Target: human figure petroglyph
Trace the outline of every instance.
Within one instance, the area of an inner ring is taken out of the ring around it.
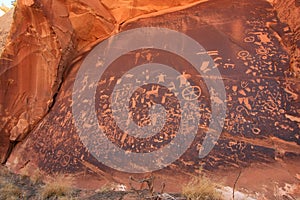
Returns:
[[[164,83],[165,81],[165,79],[166,75],[162,73],[161,73],[157,76],[158,80],[157,83]]]
[[[185,73],[187,72],[183,72],[183,73],[176,78],[176,79],[180,81],[180,85],[179,86],[180,88],[185,86],[189,86],[190,84],[188,81],[188,80],[191,76],[192,75]]]

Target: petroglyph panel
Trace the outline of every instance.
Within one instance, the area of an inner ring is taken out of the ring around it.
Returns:
[[[214,62],[214,67],[220,71],[225,86],[227,111],[223,131],[213,150],[204,158],[200,159],[198,156],[210,124],[217,119],[212,119],[212,103],[217,105],[222,103],[217,93],[206,86],[204,79],[217,80],[212,76],[205,77],[194,69],[186,59],[167,51],[148,48],[129,52],[116,59],[107,69],[98,82],[94,83],[97,87],[94,99],[83,99],[82,104],[89,106],[94,105],[100,129],[104,131],[109,141],[122,150],[137,153],[150,153],[165,147],[175,139],[182,118],[198,124],[197,134],[189,149],[173,164],[192,170],[199,169],[200,166],[211,170],[217,168],[247,166],[255,162],[273,162],[279,157],[291,155],[299,156],[300,112],[299,94],[297,90],[300,81],[294,78],[292,73],[288,71],[290,58],[268,23],[282,24],[271,10],[270,4],[264,1],[231,1],[210,1],[179,11],[159,16],[142,19],[127,24],[121,31],[147,26],[162,27],[185,33],[202,45]],[[86,167],[86,161],[104,170],[109,170],[100,162],[95,159],[81,141],[72,116],[72,100],[73,84],[81,63],[77,63],[70,72],[68,78],[64,83],[52,110],[15,154],[24,154],[23,161],[39,157],[35,160],[42,169],[48,172],[66,171],[72,173],[79,172]],[[110,154],[111,148],[91,133],[93,147]],[[159,63],[175,69],[179,73],[171,76],[156,68],[151,71],[151,64]],[[131,122],[125,119],[131,119],[141,130],[133,133],[119,128]],[[150,70],[141,70],[139,74],[131,73],[134,68],[144,64],[150,65]],[[82,112],[82,120],[85,127],[93,126],[87,119],[90,113]],[[209,63],[203,62],[198,64],[202,72],[209,72]],[[128,105],[128,113],[122,109],[113,111],[112,105],[124,105]],[[187,135],[192,131],[188,122],[181,126]],[[88,75],[79,90],[95,86],[88,84]],[[185,100],[185,104],[181,106],[178,100],[179,95]],[[184,115],[183,109],[191,110],[188,115]],[[197,101],[197,108],[190,102]],[[33,147],[35,152],[26,153]],[[156,111],[165,113],[157,115]],[[153,128],[147,130],[147,125]],[[136,83],[141,87],[135,88]]]

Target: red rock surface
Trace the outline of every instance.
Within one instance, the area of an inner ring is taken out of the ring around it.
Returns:
[[[292,31],[293,34],[288,36],[283,36],[282,40],[285,46],[287,46],[289,50],[291,56],[290,60],[291,66],[291,70],[295,72],[297,77],[300,77],[300,45],[299,40],[300,42],[300,2],[296,0],[294,1],[287,1],[277,0],[273,2],[275,6],[274,6],[278,13],[278,17],[279,17],[281,21],[287,23],[290,27]]]
[[[73,85],[84,58],[94,46],[110,36],[123,31],[145,26],[163,27],[185,33],[203,46],[214,60],[223,78],[227,95],[227,114],[222,134],[216,145],[209,155],[202,159],[198,159],[198,151],[207,130],[210,111],[207,95],[207,90],[200,74],[195,73],[183,59],[177,58],[169,59],[171,55],[165,52],[150,49],[129,53],[116,60],[98,83],[97,94],[100,98],[104,94],[110,95],[117,80],[127,70],[136,65],[157,62],[171,65],[182,73],[190,73],[190,80],[201,88],[204,95],[198,98],[203,103],[206,114],[202,116],[197,136],[187,152],[171,165],[155,173],[159,180],[169,180],[169,190],[179,190],[181,186],[172,184],[174,171],[183,180],[187,180],[185,173],[194,173],[201,167],[220,177],[228,175],[228,183],[234,182],[232,177],[240,168],[244,168],[252,183],[256,181],[250,169],[259,173],[268,173],[261,184],[272,185],[266,180],[287,167],[292,171],[287,175],[273,180],[299,185],[299,171],[298,167],[300,151],[300,107],[298,69],[299,35],[297,17],[289,18],[282,9],[277,16],[271,4],[264,0],[247,1],[221,0],[196,2],[192,1],[172,1],[170,3],[154,1],[83,1],[31,1],[19,0],[8,42],[1,56],[0,81],[0,139],[1,143],[0,152],[1,158],[5,157],[10,141],[20,141],[10,155],[7,164],[14,171],[38,168],[47,174],[59,172],[74,174],[82,180],[82,185],[90,181],[91,174],[96,175],[95,184],[113,181],[126,183],[129,175],[107,167],[93,157],[80,140],[72,114],[72,101]],[[117,144],[127,150],[136,151],[137,147],[132,147],[127,135]],[[112,131],[107,134],[113,142],[121,133]],[[276,167],[276,170],[259,170],[260,166]],[[241,185],[246,188],[248,177],[241,179]],[[108,123],[103,123],[105,129],[116,130]],[[293,37],[293,42],[288,46],[284,39]],[[286,6],[279,1],[275,5],[276,9]],[[97,99],[96,103],[103,106],[106,104]],[[280,21],[278,17],[286,21],[290,26]],[[101,108],[98,119],[101,124]],[[258,190],[254,185],[252,190]],[[102,149],[109,153],[109,149]]]

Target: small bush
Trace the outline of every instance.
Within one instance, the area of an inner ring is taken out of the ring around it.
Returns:
[[[11,175],[8,169],[7,168],[0,165],[0,176],[3,177],[10,177]]]
[[[22,191],[16,186],[10,183],[6,183],[8,184],[3,185],[0,190],[0,200],[14,200],[21,199],[22,195]]]
[[[42,183],[43,179],[43,175],[42,174],[40,171],[41,170],[35,170],[34,172],[30,177],[30,179],[33,184],[37,184]]]
[[[72,192],[72,188],[71,186],[72,184],[70,179],[62,176],[58,176],[60,177],[57,177],[52,181],[48,183],[41,189],[40,194],[40,195],[42,199],[57,198],[61,199],[63,197],[70,197],[71,199]]]
[[[204,176],[200,176],[198,177],[194,177],[187,185],[183,187],[182,193],[187,199],[188,200],[222,200],[221,195],[216,189],[216,184],[215,184],[208,179],[208,178]]]

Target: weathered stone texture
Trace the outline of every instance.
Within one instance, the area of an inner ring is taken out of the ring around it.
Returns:
[[[19,142],[9,157],[7,165],[16,172],[26,166],[35,166],[47,173],[62,172],[76,174],[88,169],[105,177],[116,172],[95,159],[81,141],[73,118],[72,107],[72,94],[85,86],[74,91],[73,86],[78,71],[85,57],[95,46],[105,39],[120,32],[134,28],[151,26],[167,28],[185,33],[203,46],[214,61],[222,76],[226,92],[227,113],[222,134],[215,147],[205,159],[198,159],[198,152],[208,127],[211,111],[207,90],[201,74],[196,73],[183,58],[173,58],[170,53],[148,49],[131,52],[117,59],[97,84],[96,105],[99,122],[109,138],[113,142],[119,139],[116,144],[124,149],[137,152],[144,148],[142,141],[138,146],[132,145],[133,138],[117,129],[109,109],[110,97],[113,87],[126,71],[132,67],[142,64],[158,62],[173,66],[182,74],[187,75],[190,82],[201,89],[202,93],[198,97],[201,104],[202,118],[195,140],[187,152],[166,170],[179,168],[193,172],[201,167],[208,170],[227,168],[247,167],[253,163],[272,163],[291,158],[299,159],[300,131],[300,111],[299,80],[294,75],[298,73],[299,33],[299,17],[287,17],[285,12],[278,10],[280,19],[286,19],[290,27],[280,21],[271,4],[263,0],[243,1],[227,0],[201,1],[162,1],[92,0],[88,1],[78,0],[73,1],[47,0],[34,1],[26,0],[18,0],[14,20],[8,41],[1,56],[0,81],[0,156],[4,158],[10,143]],[[159,144],[159,138],[145,139],[145,151],[153,151],[158,145],[165,145],[174,138],[174,133],[164,135],[165,143]],[[294,39],[287,49],[282,42],[283,38],[291,36],[292,30]],[[110,153],[109,150],[96,143],[97,138],[91,138],[91,142],[95,142],[95,147]],[[174,86],[180,87],[179,79],[173,76]],[[153,88],[141,88],[145,91],[156,94]],[[164,92],[171,97],[175,97],[172,92]],[[147,103],[151,104],[150,97],[145,97]],[[279,2],[276,7],[286,6]],[[175,109],[175,114],[182,114]],[[135,117],[137,122],[142,117]],[[291,7],[288,9],[300,9]]]

